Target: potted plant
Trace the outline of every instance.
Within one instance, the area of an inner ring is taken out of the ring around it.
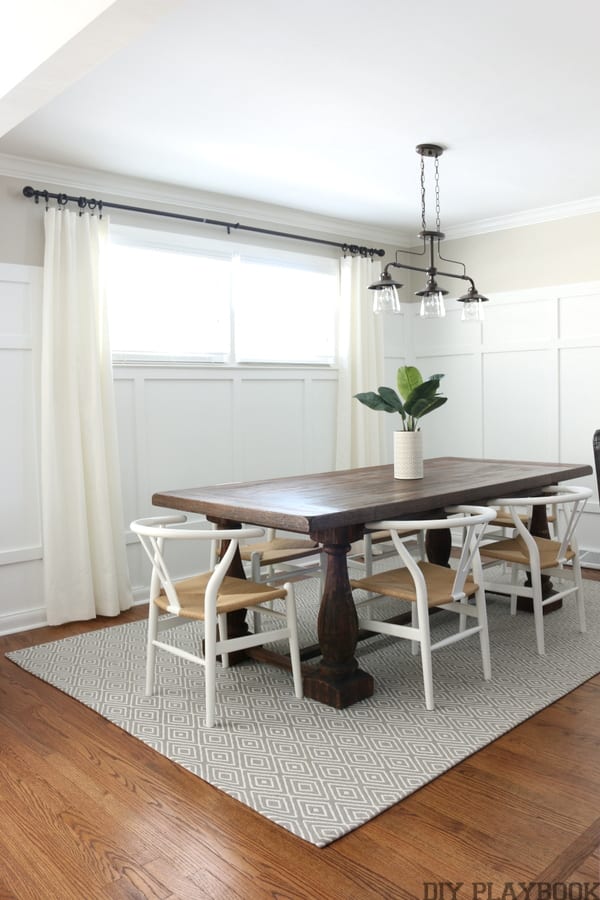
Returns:
[[[394,478],[423,478],[422,441],[419,422],[422,418],[445,403],[448,399],[438,391],[443,374],[435,374],[424,380],[419,370],[413,366],[402,366],[397,371],[397,391],[389,387],[379,387],[377,392],[367,392],[353,395],[362,403],[371,409],[400,414],[402,422],[401,428],[394,432]]]

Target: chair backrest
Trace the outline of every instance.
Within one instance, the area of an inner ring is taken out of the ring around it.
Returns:
[[[490,502],[495,506],[499,505],[508,507],[511,511],[514,524],[519,536],[531,552],[536,553],[536,544],[526,525],[521,519],[518,513],[519,508],[543,505],[552,505],[563,519],[560,531],[560,546],[556,556],[559,563],[563,563],[567,560],[566,553],[569,548],[575,549],[575,531],[588,499],[592,496],[592,489],[580,486],[560,486],[544,487],[540,496],[530,497],[500,498]]]
[[[599,496],[600,498],[600,428],[594,432],[593,441],[593,446],[595,470]]]
[[[181,611],[181,607],[174,582],[168,569],[164,555],[164,540],[194,540],[218,542],[223,541],[229,542],[227,548],[221,559],[211,567],[212,573],[205,590],[205,607],[208,614],[216,605],[218,590],[227,572],[240,540],[261,536],[265,533],[261,527],[247,527],[226,530],[178,528],[172,527],[183,524],[188,520],[185,515],[166,516],[145,518],[134,521],[130,524],[131,530],[136,533],[152,565],[152,575],[150,593],[150,603],[156,598],[162,587],[169,602],[168,611],[177,614]]]
[[[402,533],[408,530],[426,531],[440,529],[461,529],[463,536],[462,549],[455,572],[452,594],[453,598],[458,600],[463,596],[465,581],[472,570],[477,582],[482,583],[481,564],[479,558],[479,546],[486,527],[496,516],[496,510],[486,507],[460,505],[445,509],[448,518],[420,520],[389,520],[370,523],[365,527],[369,530],[389,530],[391,537],[400,557],[411,574],[416,585],[424,590],[425,580],[418,561],[412,555],[401,537]]]

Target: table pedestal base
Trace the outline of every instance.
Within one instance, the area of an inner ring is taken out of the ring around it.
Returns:
[[[372,696],[374,689],[374,681],[371,675],[357,668],[351,675],[339,680],[329,678],[317,670],[313,673],[304,676],[303,684],[305,697],[315,700],[338,709],[346,708],[354,703]]]

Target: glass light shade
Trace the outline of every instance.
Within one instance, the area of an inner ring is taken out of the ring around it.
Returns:
[[[397,314],[401,312],[401,306],[400,301],[396,287],[392,285],[387,286],[374,290],[373,311],[376,315],[385,312],[389,312]]]
[[[420,311],[420,316],[424,318],[441,318],[446,316],[444,297],[442,292],[433,292],[422,295]]]
[[[484,317],[482,302],[478,299],[463,301],[463,308],[461,316],[461,321],[483,321]]]

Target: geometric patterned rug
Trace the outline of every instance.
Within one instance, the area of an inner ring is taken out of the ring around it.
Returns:
[[[585,585],[588,633],[579,633],[574,605],[567,600],[562,609],[545,617],[546,657],[536,654],[532,615],[522,612],[511,618],[506,600],[492,597],[488,601],[493,681],[483,681],[478,637],[439,649],[433,654],[435,711],[425,710],[419,657],[412,657],[409,642],[376,636],[360,643],[357,655],[361,668],[374,675],[375,695],[346,709],[337,710],[308,699],[295,699],[289,672],[252,660],[217,674],[217,727],[204,727],[203,668],[159,651],[157,659],[156,695],[148,699],[143,694],[146,622],[115,626],[6,654],[19,666],[81,702],[160,753],[297,836],[321,848],[376,816],[600,671],[600,583],[587,581]],[[304,642],[311,642],[318,604],[316,579],[295,586]],[[441,612],[432,618],[432,630],[441,635],[455,617]],[[179,629],[192,646],[198,639],[198,622]]]

